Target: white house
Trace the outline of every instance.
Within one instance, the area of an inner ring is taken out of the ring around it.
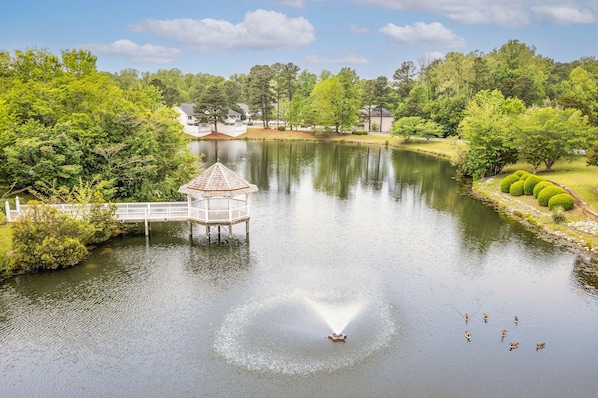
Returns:
[[[382,107],[382,111],[374,107],[363,107],[360,111],[360,124],[356,126],[356,129],[374,131],[390,132],[394,118],[391,112]]]
[[[200,123],[194,116],[194,103],[181,103],[180,107],[175,107],[175,108],[179,114],[179,121],[184,128],[184,133],[197,137],[201,137],[211,134],[213,126],[205,123]],[[217,123],[217,132],[232,136],[237,136],[245,133],[247,128],[241,119],[241,113],[229,109],[227,119],[222,123]]]

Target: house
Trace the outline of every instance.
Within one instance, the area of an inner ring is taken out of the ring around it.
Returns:
[[[362,130],[375,131],[390,132],[391,130],[394,117],[391,112],[384,108],[383,107],[381,112],[377,107],[363,107],[360,111],[360,124],[356,126],[356,129]]]
[[[194,103],[181,103],[180,106],[175,108],[179,114],[179,121],[183,127],[185,133],[197,137],[202,137],[211,134],[213,126],[205,123],[200,123],[194,116]],[[243,123],[240,113],[229,108],[227,119],[222,123],[217,123],[217,132],[232,136],[237,136],[245,133],[247,128]]]

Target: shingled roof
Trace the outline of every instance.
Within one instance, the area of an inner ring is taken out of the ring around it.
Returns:
[[[198,195],[206,197],[221,196],[234,196],[258,191],[257,186],[246,181],[217,161],[200,175],[192,180],[187,184],[180,187],[179,192],[187,194]]]

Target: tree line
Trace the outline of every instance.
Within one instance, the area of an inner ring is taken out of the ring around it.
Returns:
[[[254,117],[261,118],[267,128],[271,119],[282,120],[289,128],[321,126],[324,132],[348,132],[361,121],[369,131],[381,129],[382,110],[387,108],[394,116],[393,132],[408,139],[412,136],[456,136],[467,140],[468,146],[459,153],[457,162],[464,173],[475,176],[495,174],[507,164],[521,158],[535,168],[543,164],[549,169],[557,158],[572,156],[592,147],[598,122],[598,61],[589,57],[566,63],[557,62],[536,53],[535,47],[513,40],[486,54],[476,51],[467,54],[452,52],[439,59],[422,57],[416,62],[404,61],[389,78],[361,79],[354,69],[345,67],[335,74],[325,70],[317,75],[292,63],[253,66],[250,71],[225,78],[204,73],[186,74],[177,69],[141,73],[131,68],[114,73],[97,71],[95,56],[84,50],[64,50],[58,56],[44,50],[0,51],[0,179],[18,188],[71,187],[82,181],[105,181],[107,199],[164,200],[177,198],[179,186],[190,178],[195,170],[194,162],[185,146],[173,106],[185,102],[193,102],[199,119],[212,123],[222,120],[230,108],[241,112],[238,103],[245,103]]]

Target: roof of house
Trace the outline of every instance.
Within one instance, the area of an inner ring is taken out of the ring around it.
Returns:
[[[361,109],[362,114],[368,115],[369,114],[373,117],[380,117],[380,110],[376,107],[371,107],[371,112],[368,113],[368,111],[369,107],[366,106]],[[382,108],[382,117],[393,117],[393,115],[391,112],[384,108]]]
[[[180,187],[179,192],[187,194],[193,194],[206,197],[223,196],[234,196],[258,191],[257,186],[246,181],[219,162],[216,162],[197,177],[192,180],[187,184]]]
[[[185,114],[190,115],[194,115],[194,112],[193,107],[194,109],[194,104],[192,103],[181,103],[180,106],[180,108]]]

